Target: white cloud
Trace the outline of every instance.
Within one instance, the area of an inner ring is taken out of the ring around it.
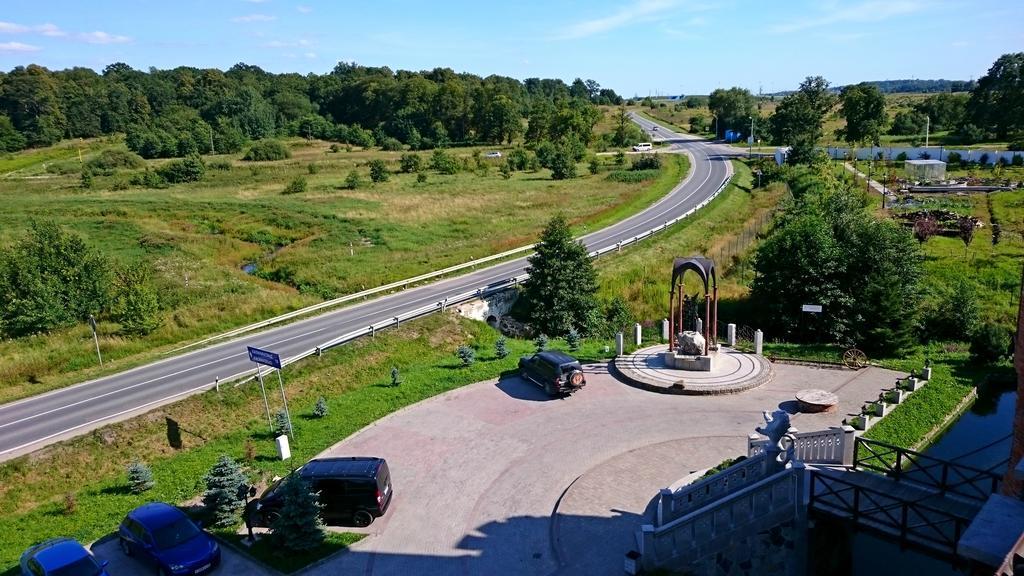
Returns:
[[[956,40],[958,41],[953,41],[950,45],[950,46],[955,47],[965,47],[970,45],[969,41],[963,40]]]
[[[13,23],[0,21],[0,33],[24,33],[29,31],[31,29],[29,27]]]
[[[85,42],[92,44],[98,44],[102,45],[126,43],[131,41],[131,38],[127,36],[116,35],[101,31],[94,31],[92,32],[77,34],[77,38]]]
[[[317,58],[317,54],[314,52],[307,52],[303,55],[308,59],[313,59]]]
[[[920,11],[924,8],[924,4],[918,0],[870,0],[857,4],[849,4],[827,3],[819,16],[797,19],[769,27],[769,31],[776,34],[785,34],[835,24],[877,22]]]
[[[9,52],[19,52],[17,53],[33,52],[40,51],[39,47],[19,42],[10,42],[0,43],[0,53]]]
[[[273,40],[262,45],[265,47],[270,48],[284,48],[307,47],[312,46],[312,42],[306,39],[300,39],[296,41]]]
[[[677,4],[677,0],[634,0],[633,3],[608,16],[578,22],[567,27],[560,37],[564,39],[573,39],[582,38],[606,32],[638,22],[649,20],[654,16],[671,8]]]
[[[233,22],[239,23],[258,22],[268,22],[276,20],[275,16],[263,14],[250,14],[248,15],[235,17],[230,20]]]
[[[62,31],[59,27],[51,23],[47,23],[39,25],[30,26],[7,22],[0,21],[0,33],[17,34],[21,34],[25,33],[32,34],[39,34],[52,37],[66,36],[66,32]]]
[[[45,36],[54,37],[62,37],[68,34],[62,30],[57,26],[51,23],[46,23],[41,25],[34,27],[37,32]]]
[[[312,7],[304,5],[300,5],[296,8],[298,12],[305,14],[311,13],[313,11]]]

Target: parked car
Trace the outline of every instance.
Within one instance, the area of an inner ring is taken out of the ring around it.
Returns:
[[[143,561],[154,565],[161,576],[182,575],[196,575],[208,573],[218,566],[221,560],[221,551],[217,542],[178,508],[162,502],[151,502],[143,505],[129,512],[120,525],[118,533],[122,551],[129,556],[137,556]]]
[[[639,143],[633,146],[632,150],[636,152],[644,152],[652,150],[652,143],[643,142],[645,143]]]
[[[100,562],[75,539],[61,537],[48,540],[30,548],[23,553],[20,560],[21,576],[110,576],[106,570],[107,561]]]
[[[501,158],[503,154],[499,151],[490,151],[492,152],[487,152],[484,156],[487,158]]]
[[[586,382],[580,363],[574,358],[563,353],[555,351],[543,351],[528,357],[522,357],[519,362],[519,367],[522,378],[537,384],[549,395],[555,397],[569,394],[585,386]]]
[[[350,524],[361,527],[367,526],[387,511],[393,495],[389,469],[385,459],[373,457],[335,457],[314,459],[292,472],[310,484],[313,491],[318,492],[321,506],[321,517],[326,525]],[[286,478],[273,483],[254,504],[254,510],[250,517],[254,525],[269,527],[279,515],[283,502],[279,489]]]

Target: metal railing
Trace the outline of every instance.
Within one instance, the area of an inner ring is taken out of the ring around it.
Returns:
[[[943,509],[923,503],[919,500],[902,500],[886,492],[845,480],[840,477],[811,471],[811,476],[809,505],[811,509],[851,520],[861,527],[873,529],[887,535],[898,536],[901,544],[914,543],[950,556],[955,556],[957,543],[971,520],[951,513]]]
[[[994,472],[948,461],[882,442],[859,437],[855,440],[854,464],[856,468],[878,472],[896,480],[906,479],[907,481],[937,489],[940,493],[953,495],[979,502],[985,502],[991,494],[998,492],[1003,477]]]

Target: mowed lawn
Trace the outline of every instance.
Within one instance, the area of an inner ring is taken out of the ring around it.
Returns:
[[[415,174],[400,173],[400,152],[330,150],[328,143],[291,140],[292,159],[273,162],[244,162],[239,154],[208,157],[206,175],[200,182],[152,190],[128,184],[134,171],[95,176],[90,189],[80,187],[79,146],[85,162],[104,149],[124,147],[114,138],[25,153],[33,162],[17,154],[0,159],[0,246],[9,246],[23,235],[31,219],[53,219],[119,263],[145,262],[152,268],[161,299],[163,325],[145,338],[121,338],[116,323],[99,322],[104,368],[97,367],[91,334],[85,324],[41,336],[0,341],[0,403],[135,365],[153,357],[153,352],[316,302],[519,247],[535,241],[546,222],[557,212],[565,212],[577,232],[584,233],[638,211],[657,200],[686,175],[685,159],[668,161],[657,179],[639,184],[608,180],[611,158],[592,176],[583,161],[574,180],[553,181],[548,170],[516,172],[506,180],[499,171],[499,161],[476,162],[472,155],[492,148],[449,150],[468,168],[452,176],[426,170],[426,182],[418,182]],[[370,184],[368,161],[383,158],[391,173],[388,182]],[[306,193],[282,195],[289,182],[300,177],[307,179]],[[347,190],[346,178],[354,169],[365,185]],[[419,152],[426,166],[431,153]],[[250,264],[254,274],[242,270]]]

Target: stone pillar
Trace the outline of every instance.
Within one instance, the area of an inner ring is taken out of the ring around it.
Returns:
[[[674,300],[674,291],[670,286],[669,296],[670,294],[669,319],[669,338],[668,336],[669,349],[672,350],[675,348],[674,341],[676,332],[675,319],[676,318],[675,307],[677,304]]]
[[[754,332],[754,340],[755,354],[761,355],[763,347],[763,332],[759,329]]]
[[[616,355],[621,357],[624,353],[624,334],[621,332],[617,333],[615,338],[616,342]]]
[[[748,435],[748,448],[747,457],[749,458],[754,456],[754,447],[758,444],[762,442],[763,438],[760,434],[752,433]]]
[[[711,342],[711,331],[712,327],[711,306],[711,295],[706,293],[705,294],[705,302],[704,331],[703,335],[705,340],[704,355],[708,355]]]
[[[661,338],[663,342],[669,341],[670,328],[668,319],[663,319],[661,325]]]
[[[715,284],[713,290],[713,306],[711,320],[712,341],[716,349],[718,348],[717,332],[718,320],[718,313],[717,284]]]
[[[727,326],[727,339],[729,347],[734,347],[736,344],[736,325],[733,323],[729,323]]]
[[[642,326],[637,322],[634,326],[634,335],[635,345],[639,347],[642,343]]]
[[[697,317],[695,321],[696,322],[695,331],[703,336],[703,320],[699,317]]]

